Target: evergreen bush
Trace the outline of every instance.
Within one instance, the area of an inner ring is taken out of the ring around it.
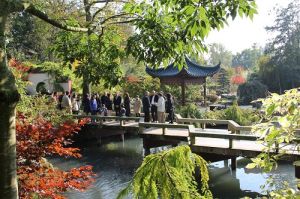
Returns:
[[[238,91],[237,91],[239,99],[239,103],[244,105],[248,105],[253,101],[259,98],[265,98],[267,95],[268,89],[267,91],[267,86],[261,83],[260,81],[256,80],[252,80],[242,84],[238,87]]]
[[[234,101],[232,106],[231,106],[226,109],[222,110],[208,111],[203,114],[203,118],[211,119],[228,120],[232,120],[236,122],[241,125],[250,125],[259,121],[260,118],[257,112],[253,110],[249,109],[241,109],[238,105],[236,101]]]
[[[202,117],[202,115],[197,105],[193,104],[189,104],[184,106],[179,107],[176,109],[176,113],[180,114],[182,117],[187,118],[194,118],[201,119]]]
[[[119,199],[126,197],[130,193],[132,193],[134,199],[155,199],[159,198],[166,199],[189,199],[212,198],[212,194],[209,190],[208,182],[209,178],[207,166],[207,162],[199,156],[191,152],[189,146],[184,145],[162,152],[146,156],[142,164],[136,171],[132,180],[126,188],[119,193],[118,198]],[[196,168],[200,170],[201,182],[200,190],[198,189],[198,185],[195,178],[195,172]]]

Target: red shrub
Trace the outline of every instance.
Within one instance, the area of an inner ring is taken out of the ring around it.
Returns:
[[[16,124],[17,138],[17,158],[18,170],[17,168],[20,197],[23,198],[32,198],[37,195],[43,198],[65,198],[60,194],[68,189],[83,190],[87,188],[93,181],[93,174],[91,166],[85,166],[78,168],[71,169],[70,171],[63,171],[53,167],[44,157],[48,155],[57,155],[67,157],[81,157],[78,148],[68,147],[71,142],[70,138],[87,122],[85,120],[81,120],[78,124],[73,121],[66,121],[57,127],[52,125],[52,123],[42,118],[37,118],[33,123],[29,123],[23,115],[19,114]]]

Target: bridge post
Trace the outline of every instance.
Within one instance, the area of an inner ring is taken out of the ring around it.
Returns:
[[[224,167],[227,168],[228,168],[229,163],[228,165],[228,159],[225,159],[224,162]]]
[[[295,168],[295,177],[298,179],[300,179],[300,161],[295,161],[293,164]],[[300,186],[299,185],[297,186],[298,190],[300,190]]]
[[[231,139],[229,139],[229,149],[232,149],[233,145],[233,140]]]
[[[275,142],[275,153],[279,153],[279,146],[278,142]]]
[[[165,135],[165,131],[166,131],[164,126],[163,128],[162,126],[162,131],[163,135]]]
[[[121,134],[121,139],[124,144],[125,137],[124,139],[124,133]]]
[[[231,158],[231,168],[232,170],[236,170],[237,166],[237,164],[236,157],[232,157],[234,158]]]
[[[97,145],[97,146],[101,146],[101,137],[100,135],[97,139],[97,143],[96,141]]]
[[[150,154],[150,148],[144,148],[144,156],[146,156]]]

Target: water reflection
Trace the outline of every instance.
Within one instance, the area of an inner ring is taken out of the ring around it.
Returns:
[[[55,166],[64,169],[75,167],[88,164],[94,166],[94,171],[97,175],[96,180],[92,187],[83,193],[81,192],[70,192],[65,195],[71,199],[110,199],[115,198],[120,190],[125,187],[127,183],[132,177],[134,172],[142,162],[143,156],[143,151],[142,140],[138,138],[127,138],[124,143],[121,141],[112,141],[104,144],[100,147],[98,147],[93,143],[87,143],[82,150],[83,158],[79,159],[69,159],[55,158],[51,159]],[[261,191],[260,186],[264,184],[268,176],[257,169],[249,170],[244,168],[250,160],[241,158],[238,161],[238,166],[236,171],[231,171],[230,167],[223,161],[211,163],[209,167],[210,175],[210,187],[215,198],[231,198],[229,199],[239,198],[247,196],[252,198],[260,196]],[[280,181],[285,180],[290,182],[295,181],[293,166],[282,162],[277,171],[273,172],[273,176]],[[155,149],[151,152],[157,152],[163,149]],[[168,147],[163,148],[167,149]]]

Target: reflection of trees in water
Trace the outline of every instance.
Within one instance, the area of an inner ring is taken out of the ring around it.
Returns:
[[[262,175],[258,178],[264,179],[262,185],[266,182],[268,177],[272,176],[276,183],[273,188],[277,189],[282,188],[282,181],[288,181],[292,186],[296,187],[296,183],[293,170],[293,167],[290,162],[279,162],[279,166],[276,170],[269,174],[265,174],[259,169],[245,169],[246,165],[252,161],[246,158],[239,158],[237,161],[237,169],[236,171],[232,171],[227,163],[219,162],[209,165],[210,177],[210,188],[215,198],[235,198],[248,197],[252,198],[264,196],[261,194],[263,191],[262,189],[259,193],[254,191],[246,190],[242,190],[241,185],[242,177],[247,178],[247,176],[241,176],[241,172],[247,175]],[[257,184],[259,180],[251,180],[251,176],[249,176],[249,188],[253,185]],[[237,179],[237,171],[239,174]]]
[[[220,164],[216,165],[212,164],[209,166],[210,178],[210,189],[212,192],[214,196],[214,198],[228,198],[232,199],[237,198],[248,197],[253,198],[261,196],[261,194],[257,192],[246,190],[241,190],[240,185],[240,180],[236,178],[236,170],[231,170],[228,164],[228,162],[224,161],[224,164]],[[239,158],[237,166],[238,165],[237,169],[243,168],[244,164],[239,164]]]

